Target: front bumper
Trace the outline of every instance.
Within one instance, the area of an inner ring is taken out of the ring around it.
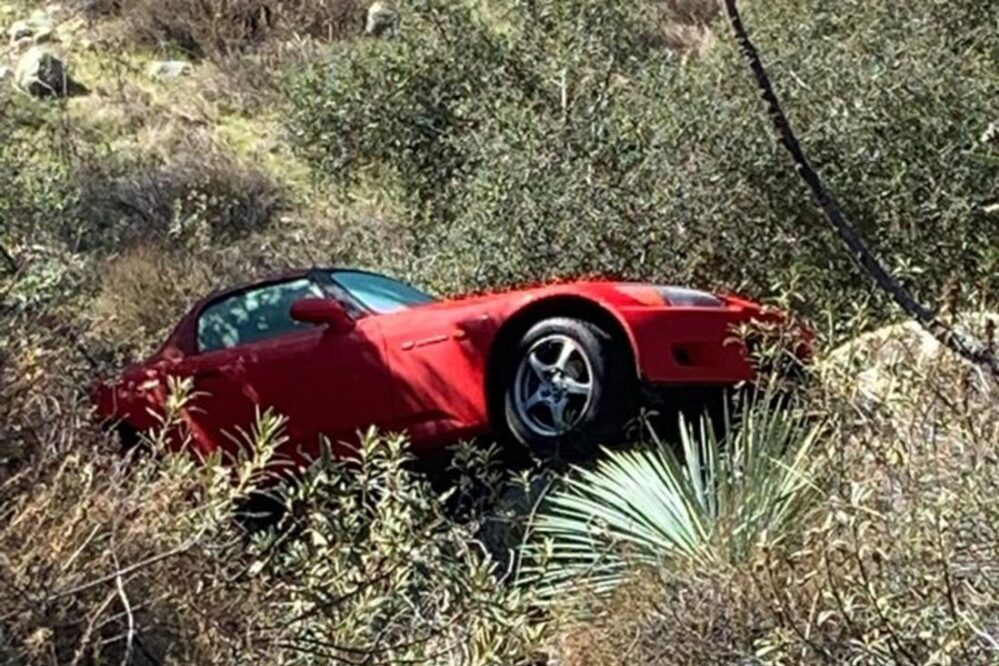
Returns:
[[[631,330],[640,377],[645,382],[655,384],[710,384],[723,385],[752,380],[756,373],[740,329],[749,324],[779,328],[789,322],[785,314],[765,309],[753,303],[730,297],[724,297],[724,307],[637,307],[624,309],[623,314]],[[795,324],[793,337],[796,348],[794,354],[803,359],[810,356],[813,337],[806,328]]]

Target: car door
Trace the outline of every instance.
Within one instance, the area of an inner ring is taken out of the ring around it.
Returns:
[[[282,451],[300,461],[317,453],[322,436],[328,437],[339,454],[346,452],[347,444],[357,441],[356,432],[371,425],[383,425],[388,417],[389,375],[384,363],[377,322],[364,318],[348,333],[335,333],[325,327],[302,324],[291,319],[290,306],[297,299],[327,295],[308,277],[254,287],[209,303],[200,313],[198,323],[198,353],[186,361],[185,373],[194,378],[195,402],[188,411],[195,424],[214,445],[232,451],[251,432],[257,414],[269,409],[287,418],[288,445]]]
[[[380,317],[388,361],[394,377],[396,416],[392,427],[408,432],[418,453],[430,450],[459,438],[478,435],[488,431],[488,418],[484,380],[488,342],[494,336],[495,326],[491,319],[472,308],[449,310],[432,307],[410,313],[401,313]]]

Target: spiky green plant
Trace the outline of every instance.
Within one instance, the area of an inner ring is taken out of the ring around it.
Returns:
[[[637,568],[656,568],[680,561],[702,567],[719,567],[747,561],[762,547],[775,547],[795,538],[814,510],[818,493],[816,447],[828,425],[779,403],[767,392],[756,400],[746,401],[733,418],[726,416],[726,437],[719,437],[705,418],[698,425],[682,422],[680,454],[656,439],[653,448],[608,453],[595,469],[576,469],[563,487],[548,498],[533,525],[526,547],[529,563],[523,574],[542,584],[550,595],[578,589],[601,593],[612,590]]]

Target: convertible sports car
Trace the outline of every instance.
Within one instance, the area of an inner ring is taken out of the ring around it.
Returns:
[[[342,455],[359,431],[373,425],[388,431],[407,431],[417,455],[429,453],[459,439],[492,433],[541,449],[563,444],[589,446],[615,438],[640,403],[640,397],[672,387],[673,395],[735,384],[754,377],[743,343],[733,337],[733,327],[752,320],[773,318],[756,304],[736,298],[676,287],[593,281],[558,284],[496,294],[441,301],[388,277],[358,270],[306,269],[216,293],[194,305],[155,355],[125,370],[121,380],[97,385],[98,415],[128,438],[157,425],[170,377],[192,377],[194,394],[182,417],[196,447],[203,452],[236,447],[235,432],[251,428],[258,412],[270,408],[287,417],[292,457],[314,456],[324,435]]]

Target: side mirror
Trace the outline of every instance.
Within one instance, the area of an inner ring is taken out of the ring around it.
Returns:
[[[293,319],[300,322],[327,326],[330,332],[337,334],[344,334],[353,330],[355,323],[338,301],[332,299],[308,297],[296,300],[291,306],[290,314]]]

